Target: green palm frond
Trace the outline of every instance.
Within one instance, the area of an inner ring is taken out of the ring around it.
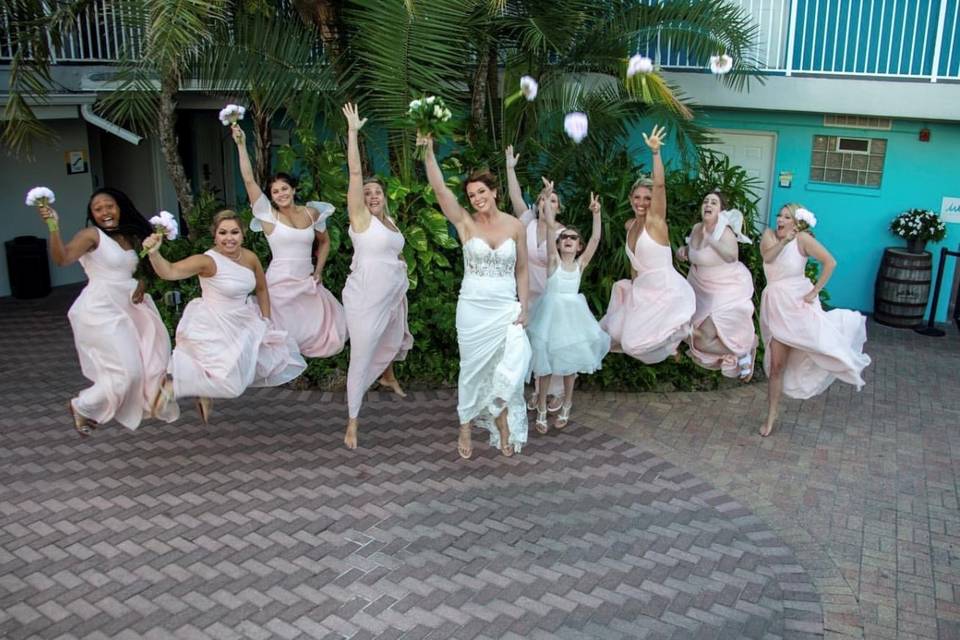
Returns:
[[[397,126],[397,121],[405,115],[411,100],[426,93],[440,95],[452,110],[463,113],[467,105],[466,79],[471,65],[469,46],[470,26],[478,0],[408,0],[407,4],[380,0],[354,0],[343,14],[352,31],[351,47],[357,63],[358,84],[365,97],[361,105],[361,112],[387,128],[398,166],[403,174],[410,172],[414,133]]]

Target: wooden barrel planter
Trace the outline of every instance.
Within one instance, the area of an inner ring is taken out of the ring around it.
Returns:
[[[886,248],[884,253],[876,281],[875,288],[874,321],[888,326],[900,328],[912,328],[922,324],[930,292],[932,275],[932,257],[929,252],[913,253],[901,248]]]

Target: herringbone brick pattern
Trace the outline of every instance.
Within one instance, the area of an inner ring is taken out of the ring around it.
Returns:
[[[82,442],[71,429],[63,409],[66,399],[82,384],[62,306],[56,298],[40,303],[0,302],[0,427],[0,637],[7,638],[585,638],[802,638],[822,633],[822,606],[811,581],[792,553],[759,518],[725,494],[638,446],[574,425],[555,437],[535,438],[521,456],[506,460],[477,440],[475,459],[465,464],[455,454],[455,397],[451,391],[420,393],[405,401],[374,393],[368,397],[359,451],[347,452],[340,443],[345,410],[339,394],[261,389],[238,400],[216,404],[213,425],[203,428],[190,408],[175,425],[146,424],[134,434],[111,424]]]

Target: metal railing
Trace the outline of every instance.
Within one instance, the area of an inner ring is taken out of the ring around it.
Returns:
[[[763,72],[790,75],[810,74],[884,78],[920,79],[935,82],[941,79],[960,79],[960,0],[727,0],[743,9],[752,18],[758,33],[756,44],[750,52]],[[679,69],[704,68],[705,61],[691,60],[668,41],[662,40],[657,43],[656,57],[664,67]]]
[[[132,20],[126,19],[121,10],[123,5],[106,0],[95,0],[87,10],[76,17],[74,27],[64,37],[60,47],[54,47],[50,41],[51,62],[104,63],[116,62],[124,55],[135,58],[140,54],[141,34],[136,27],[131,26]],[[6,9],[0,9],[0,61],[9,61],[16,52],[18,34]]]
[[[921,79],[935,82],[941,79],[960,80],[960,0],[727,0],[741,8],[752,18],[759,34],[751,53],[763,72],[789,75],[812,74],[883,78]],[[76,27],[54,51],[54,62],[102,63],[116,62],[124,53],[135,58],[139,53],[140,33],[116,10],[119,5],[107,0],[97,0],[76,21]],[[663,67],[675,69],[702,69],[706,61],[692,60],[665,38],[658,38],[653,53]],[[16,39],[6,10],[0,7],[0,62],[10,60],[15,50]]]

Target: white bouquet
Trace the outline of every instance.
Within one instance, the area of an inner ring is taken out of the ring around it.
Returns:
[[[587,115],[581,112],[573,112],[566,115],[564,121],[564,128],[568,136],[578,145],[587,136],[588,130],[588,120]]]
[[[169,212],[164,210],[159,212],[159,214],[150,218],[148,222],[153,226],[154,232],[163,234],[166,239],[171,241],[177,239],[179,232],[179,226],[176,218]],[[148,249],[143,249],[140,253],[141,258],[148,254]]]
[[[812,212],[804,208],[798,208],[795,212],[794,216],[796,220],[798,231],[806,231],[813,228],[817,225],[817,218]]]
[[[451,121],[452,113],[446,106],[442,99],[436,96],[427,96],[410,101],[406,119],[406,123],[412,126],[421,134],[428,135],[439,141],[453,133],[453,126]],[[425,151],[421,147],[418,151],[418,157]]]
[[[629,59],[626,74],[627,78],[630,78],[637,74],[645,74],[653,72],[654,68],[652,59],[638,54],[633,56]]]
[[[241,106],[232,104],[229,104],[221,110],[218,117],[224,126],[229,126],[235,124],[240,120],[242,120],[245,113],[245,108]]]
[[[27,206],[46,207],[55,201],[55,194],[51,189],[41,186],[30,189],[26,195],[25,203]],[[52,232],[58,228],[58,221],[54,216],[45,220],[49,230]]]
[[[723,54],[718,56],[711,56],[710,59],[709,67],[712,73],[716,75],[723,75],[731,71],[733,67],[733,58],[727,54]]]

